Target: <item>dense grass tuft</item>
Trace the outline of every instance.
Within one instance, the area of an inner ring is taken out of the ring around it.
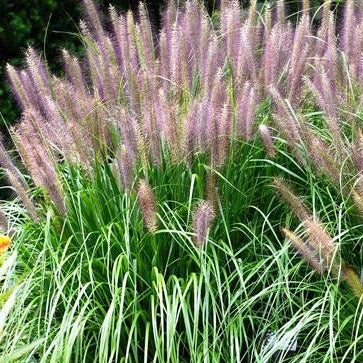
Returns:
[[[87,18],[80,26],[85,47],[87,66],[63,49],[66,79],[51,76],[41,56],[32,48],[27,49],[25,69],[19,70],[8,64],[8,74],[23,113],[21,121],[11,132],[22,166],[0,144],[0,163],[17,198],[2,204],[0,226],[13,237],[12,250],[4,256],[14,262],[6,277],[0,319],[0,362],[171,362],[363,362],[363,283],[358,269],[362,269],[363,153],[362,110],[363,68],[361,63],[363,6],[347,0],[343,24],[337,27],[330,0],[324,3],[320,21],[313,23],[306,0],[296,26],[285,20],[285,1],[277,1],[275,8],[258,8],[254,0],[246,13],[237,2],[222,1],[220,12],[212,20],[198,1],[189,1],[181,8],[170,2],[164,13],[161,33],[153,34],[144,4],[140,5],[138,14],[120,14],[111,6],[109,24],[105,28],[92,0],[84,0]]]

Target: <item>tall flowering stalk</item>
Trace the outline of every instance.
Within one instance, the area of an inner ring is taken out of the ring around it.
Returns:
[[[130,190],[132,186],[133,178],[133,162],[128,153],[127,149],[125,145],[121,145],[118,158],[118,165],[122,183],[123,186],[126,191]]]
[[[261,137],[263,144],[269,156],[272,158],[276,155],[276,150],[273,139],[271,135],[271,133],[267,125],[261,124],[259,127],[259,133]]]
[[[154,197],[153,191],[152,191],[151,187],[146,180],[142,179],[139,182],[137,194],[138,199],[143,219],[145,227],[151,232],[155,232],[157,228],[157,215]]]
[[[0,143],[0,163],[5,171],[7,176],[10,183],[21,200],[26,208],[29,215],[34,221],[38,220],[37,212],[34,204],[29,195],[27,186],[23,180],[21,174],[14,164],[2,143]],[[6,219],[5,215],[0,218],[2,221],[2,227],[6,230],[5,225],[7,225]]]
[[[206,242],[209,230],[215,217],[215,213],[213,207],[210,202],[206,201],[201,201],[197,207],[194,213],[193,222],[193,231],[195,235],[193,239],[194,242],[197,247],[201,248]]]
[[[325,270],[326,270],[324,266],[321,262],[321,258],[319,255],[319,251],[311,247],[303,240],[293,232],[283,227],[282,231],[286,238],[290,240],[290,241],[293,246],[310,265],[319,275],[322,275]]]
[[[274,185],[277,191],[280,196],[287,204],[291,209],[296,216],[301,220],[305,220],[309,218],[309,211],[302,202],[295,194],[289,185],[282,179],[276,178],[274,181]]]

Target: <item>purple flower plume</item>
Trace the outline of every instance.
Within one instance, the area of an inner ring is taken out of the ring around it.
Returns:
[[[137,13],[119,13],[113,6],[109,8],[109,21],[103,22],[101,14],[92,0],[83,0],[86,20],[79,23],[85,46],[85,57],[82,61],[63,49],[64,78],[51,75],[41,54],[29,47],[25,54],[24,70],[7,65],[7,73],[14,95],[23,113],[21,120],[15,129],[16,145],[23,162],[36,185],[41,187],[61,212],[65,212],[65,198],[57,171],[57,163],[65,161],[78,164],[85,170],[91,171],[94,159],[101,154],[116,155],[125,189],[131,188],[134,177],[133,173],[140,163],[145,172],[149,165],[162,163],[165,150],[174,162],[191,161],[198,153],[207,153],[214,167],[221,168],[228,158],[233,137],[249,142],[259,133],[270,157],[275,153],[268,128],[258,125],[261,102],[272,101],[274,111],[272,127],[284,137],[293,153],[300,163],[306,165],[308,155],[315,166],[337,181],[341,164],[352,149],[351,164],[360,165],[360,149],[349,144],[342,134],[342,120],[350,122],[349,117],[363,108],[363,97],[357,97],[363,86],[363,2],[347,0],[342,23],[338,22],[327,1],[322,8],[321,26],[317,29],[311,26],[310,1],[304,0],[299,21],[294,25],[285,18],[285,0],[279,0],[260,15],[256,0],[251,1],[249,11],[244,11],[237,0],[221,2],[219,22],[213,23],[199,0],[190,0],[179,6],[173,0],[169,2],[162,16],[161,30],[157,33],[152,27],[145,5],[140,3]],[[323,112],[334,155],[324,150],[326,142],[314,134],[307,126],[307,120],[298,112],[303,100],[307,100],[318,110]],[[5,166],[3,157],[2,163],[24,203],[29,203],[17,182],[16,172]],[[337,38],[337,26],[340,34]]]
[[[205,201],[200,202],[195,211],[193,221],[193,230],[195,235],[193,240],[196,246],[200,248],[206,243],[207,236],[212,223],[215,217],[215,213],[213,208],[211,204]]]

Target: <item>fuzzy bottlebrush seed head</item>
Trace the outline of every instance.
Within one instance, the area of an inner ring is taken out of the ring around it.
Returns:
[[[304,135],[306,142],[306,146],[309,152],[310,159],[315,166],[318,174],[323,173],[331,177],[332,180],[339,184],[340,180],[340,171],[341,167],[340,162],[333,159],[334,154],[328,149],[328,146],[325,142],[311,132],[313,131],[306,127]]]
[[[101,22],[100,16],[98,12],[94,2],[91,0],[83,0],[84,5],[89,22],[90,25],[92,30],[96,35],[97,37],[101,37],[103,34],[103,28]]]
[[[359,299],[363,299],[363,283],[361,279],[357,273],[354,269],[354,268],[348,265],[346,265],[342,268],[342,272],[341,277],[349,286],[353,292],[355,296]]]
[[[123,186],[125,191],[129,191],[131,189],[133,180],[133,171],[134,165],[125,145],[121,145],[118,158],[118,165],[122,183]]]
[[[259,126],[259,133],[262,140],[264,146],[270,158],[271,157],[272,158],[276,155],[276,151],[274,143],[269,129],[268,126],[262,124],[262,125]]]
[[[286,238],[291,241],[291,243],[296,250],[311,266],[318,274],[322,275],[325,270],[324,266],[321,261],[315,250],[305,243],[303,240],[290,230],[283,228],[282,231]]]
[[[354,184],[351,190],[352,198],[360,216],[363,217],[363,172],[361,171],[360,171]]]
[[[251,82],[245,82],[243,89],[238,96],[237,103],[237,119],[236,130],[237,136],[245,138],[247,141],[251,141],[253,135],[255,118],[259,101],[257,93],[255,89],[251,84]]]
[[[215,217],[215,213],[213,208],[211,204],[207,201],[201,201],[197,207],[194,213],[193,224],[193,230],[195,235],[193,240],[195,245],[200,248],[206,243],[207,238],[209,230]]]
[[[62,52],[62,56],[64,64],[65,72],[68,79],[71,82],[73,86],[79,90],[83,95],[87,94],[86,86],[84,76],[81,67],[77,58],[73,56],[71,56],[67,50],[63,48]]]
[[[8,178],[8,180],[23,203],[27,211],[30,216],[34,221],[38,221],[38,218],[35,206],[32,201],[28,194],[28,188],[23,179],[20,173],[14,164],[2,143],[0,141],[0,164],[4,169]]]
[[[286,182],[283,179],[275,178],[273,182],[276,189],[278,193],[291,209],[294,213],[301,221],[309,218],[310,214],[308,210]]]
[[[145,227],[151,232],[155,232],[157,228],[157,215],[154,197],[153,191],[152,191],[151,187],[145,179],[141,179],[139,182],[138,190],[137,194],[140,207]]]
[[[7,63],[6,69],[10,84],[11,84],[13,93],[17,101],[21,106],[22,108],[26,108],[27,107],[31,104],[30,95],[27,93],[26,86],[24,83],[24,77],[21,77],[21,72],[17,71],[12,65],[8,64]]]
[[[309,218],[303,222],[305,229],[307,237],[307,242],[312,250],[320,257],[323,269],[327,271],[330,270],[336,275],[338,273],[340,265],[337,257],[337,245],[333,241],[331,237],[326,230],[326,228],[318,221]]]
[[[285,21],[286,17],[285,16],[285,0],[277,0],[277,13],[278,23],[281,24]]]
[[[310,10],[310,0],[303,0],[303,11],[304,13],[308,13]]]
[[[309,219],[303,222],[307,236],[302,239],[292,232],[286,229],[281,229],[286,238],[290,240],[293,246],[314,269],[314,270],[320,274],[330,271],[333,275],[338,276],[340,269],[340,262],[337,253],[337,246],[321,224],[315,220]]]

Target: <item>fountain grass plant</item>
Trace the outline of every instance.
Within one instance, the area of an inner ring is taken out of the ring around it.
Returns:
[[[84,0],[87,21],[80,24],[87,59],[83,63],[63,49],[66,79],[50,75],[41,56],[32,48],[27,49],[24,69],[7,68],[12,87],[23,112],[21,121],[10,132],[20,160],[14,160],[2,145],[0,149],[0,162],[17,198],[4,204],[0,222],[4,232],[11,231],[19,260],[14,276],[24,276],[0,337],[1,361],[42,362],[337,362],[363,361],[362,284],[358,270],[362,268],[362,139],[361,127],[363,70],[359,50],[363,49],[361,34],[363,7],[351,0],[346,1],[344,20],[337,37],[332,1],[323,3],[319,28],[313,28],[307,0],[302,3],[301,17],[295,27],[284,18],[284,0],[258,11],[254,0],[247,12],[235,1],[222,3],[218,18],[210,19],[198,1],[187,1],[183,7],[170,2],[164,13],[162,30],[157,34],[151,28],[144,5],[140,5],[138,14],[119,14],[111,6],[108,27],[104,27],[93,1]],[[305,260],[298,259],[290,245],[294,246]]]

